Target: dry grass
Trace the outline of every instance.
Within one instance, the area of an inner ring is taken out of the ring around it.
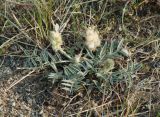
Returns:
[[[136,116],[139,117],[143,116],[158,117],[160,116],[160,95],[159,91],[160,87],[160,10],[156,0],[151,1],[139,0],[136,3],[134,0],[128,1],[122,1],[116,0],[112,1],[100,0],[90,0],[86,1],[74,0],[21,0],[23,1],[15,0],[13,1],[7,0],[1,2],[0,15],[0,88],[0,116],[28,116],[35,117],[42,116],[46,117],[55,116],[95,116],[132,117]],[[84,37],[85,29],[92,25],[96,26],[99,32],[95,35],[102,39],[102,45],[104,41],[110,43],[114,40],[124,40],[123,47],[129,56],[122,58],[114,58],[114,65],[111,70],[125,69],[130,61],[136,62],[142,65],[141,69],[135,72],[132,76],[133,79],[127,79],[116,83],[108,82],[104,84],[96,79],[94,75],[88,80],[92,79],[101,90],[94,89],[93,87],[82,87],[76,92],[72,93],[62,90],[62,86],[58,83],[53,85],[47,78],[48,74],[53,71],[59,71],[70,62],[71,62],[75,55],[80,55],[84,57]],[[56,52],[52,50],[49,38],[49,32],[54,30],[57,22],[59,25],[59,31],[62,36],[63,42],[60,46],[63,48],[60,53]],[[58,56],[61,60],[54,64],[50,62],[54,56]],[[13,73],[4,72],[6,67],[12,69]],[[31,76],[27,75],[28,71],[36,70]],[[46,57],[45,52],[50,53],[48,61],[46,62]],[[68,60],[64,60],[64,58],[68,58]]]

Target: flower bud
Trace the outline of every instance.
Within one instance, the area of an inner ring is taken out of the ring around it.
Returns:
[[[81,61],[81,54],[77,54],[79,55],[75,55],[75,62],[78,63]]]
[[[125,48],[124,47],[121,51],[121,52],[123,55],[128,57],[131,56],[131,52],[130,52]]]
[[[108,72],[112,70],[113,68],[114,70],[115,63],[113,59],[108,59],[104,61],[103,66],[100,72],[104,74],[108,74]]]

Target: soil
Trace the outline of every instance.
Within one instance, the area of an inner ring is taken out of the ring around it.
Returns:
[[[12,83],[17,81],[23,77],[28,71],[29,70],[14,70],[13,68],[9,67],[13,65],[7,66],[9,65],[5,64],[4,65],[0,67],[0,117],[5,117],[9,116],[14,117],[40,117],[44,116],[44,114],[56,115],[58,112],[57,108],[52,107],[49,101],[53,99],[58,97],[54,97],[52,91],[53,91],[52,86],[46,79],[43,74],[41,74],[37,72],[38,75],[34,74],[34,75],[28,77],[19,83],[13,86],[12,88],[8,89],[11,85]],[[6,63],[10,61],[10,60],[7,61],[5,60]],[[1,60],[2,61],[3,61],[2,57]],[[47,108],[47,112],[46,110]]]
[[[48,70],[37,70],[32,74],[25,78],[19,82],[18,81],[28,74],[31,70],[17,69],[21,66],[25,66],[25,60],[18,57],[4,56],[0,56],[0,117],[48,117],[67,116],[79,112],[84,105],[88,102],[87,94],[79,94],[74,98],[75,95],[68,94],[64,91],[60,90],[58,86],[54,86],[52,83],[47,80]],[[151,117],[157,116],[157,113],[160,113],[160,81],[159,83],[160,72],[158,71],[160,67],[160,61],[158,56],[155,60],[151,59],[153,60],[144,61],[145,67],[143,74],[140,74],[142,79],[139,79],[133,89],[132,93],[128,96],[131,106],[135,106],[136,102],[140,100],[142,108],[141,107],[139,111],[141,115],[137,115],[137,117],[142,117],[140,116],[146,117],[150,114]],[[94,100],[90,107],[83,108],[84,110],[96,106],[101,103],[103,97],[97,93],[93,93],[93,94],[90,98]],[[141,61],[149,55],[145,55],[137,52],[134,58],[138,61]],[[13,52],[16,51],[16,47],[13,47],[11,51]],[[159,18],[155,19],[155,23],[159,23]],[[111,98],[106,101],[111,100],[116,94],[112,94]],[[149,107],[152,112],[148,113],[148,109]],[[156,7],[153,7],[153,10],[155,11]],[[158,28],[159,30],[159,25],[155,24]],[[62,115],[62,112],[65,112],[65,115]],[[157,0],[157,4],[159,4],[159,0]],[[147,52],[151,50],[150,49],[145,51]],[[160,10],[159,8],[157,11],[158,13]],[[16,82],[17,84],[11,85]],[[143,33],[140,33],[140,37]],[[110,97],[110,94],[106,95]],[[143,114],[142,112],[147,112]],[[0,41],[3,41],[2,38]],[[0,52],[1,55],[1,49]],[[118,88],[117,93],[119,89]]]

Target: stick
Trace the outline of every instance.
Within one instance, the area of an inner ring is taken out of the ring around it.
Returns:
[[[9,86],[10,87],[6,89],[6,92],[12,88],[12,87],[16,85],[27,77],[30,76],[34,71],[35,73],[35,69],[31,71],[26,75],[22,77],[22,78],[17,81],[14,82]]]

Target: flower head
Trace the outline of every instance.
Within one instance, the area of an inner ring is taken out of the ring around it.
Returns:
[[[61,47],[63,44],[63,42],[61,34],[58,30],[57,28],[58,28],[56,25],[55,30],[56,31],[50,31],[49,34],[49,39],[52,45],[53,50],[56,51],[63,49]]]
[[[89,26],[86,30],[86,32],[85,36],[86,40],[85,43],[89,50],[93,51],[97,50],[95,49],[100,46],[101,42],[98,31],[96,31],[94,26],[90,27]]]

